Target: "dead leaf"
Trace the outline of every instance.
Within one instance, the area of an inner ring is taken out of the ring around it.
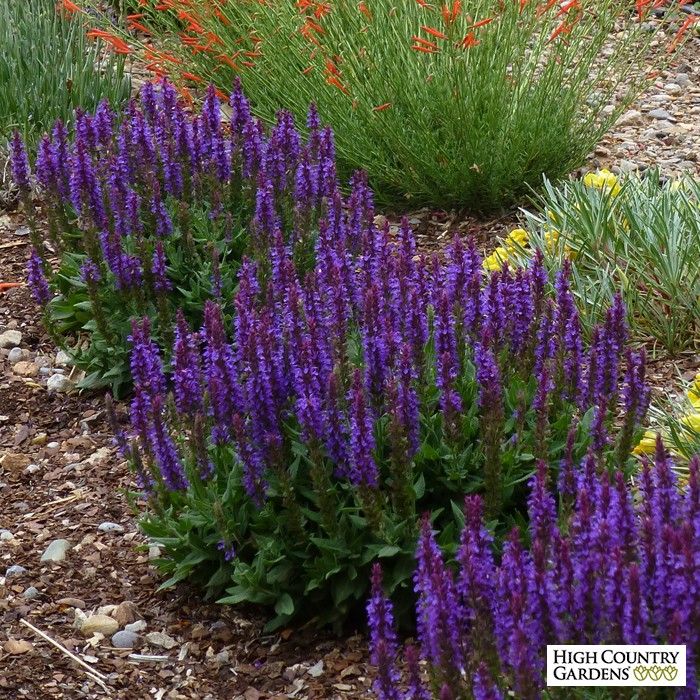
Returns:
[[[32,651],[34,647],[32,643],[26,640],[21,640],[9,639],[4,643],[3,647],[6,652],[10,654],[17,655],[26,653]]]

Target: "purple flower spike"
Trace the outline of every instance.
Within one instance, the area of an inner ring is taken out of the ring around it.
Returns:
[[[30,170],[29,162],[24,142],[18,130],[14,132],[10,142],[10,159],[11,171],[14,182],[22,193],[28,193],[30,188],[29,174]]]
[[[178,310],[173,351],[173,378],[175,401],[179,413],[192,415],[202,408],[203,389],[202,384],[201,357],[199,350],[199,341],[198,334],[192,333],[186,321],[182,310]]]
[[[395,662],[397,651],[397,643],[394,625],[392,605],[389,599],[384,594],[382,586],[382,571],[379,564],[375,563],[372,570],[372,585],[371,596],[367,606],[367,613],[370,637],[371,663],[378,668],[378,676],[372,686],[379,700],[404,700],[398,688],[400,678]]]
[[[35,249],[33,247],[27,265],[27,281],[31,291],[32,295],[37,303],[42,306],[46,305],[51,299],[52,295],[44,273],[44,269],[43,262]]]
[[[353,484],[375,488],[378,484],[378,469],[372,453],[375,449],[374,430],[374,422],[370,407],[368,406],[360,370],[356,369],[353,376],[353,382],[348,401],[350,406],[349,410],[350,436],[350,479]]]
[[[154,288],[157,293],[168,293],[172,288],[172,283],[167,276],[167,263],[163,243],[162,241],[158,241],[153,255],[152,265],[152,269]]]

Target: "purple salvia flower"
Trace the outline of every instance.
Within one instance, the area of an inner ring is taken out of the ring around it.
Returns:
[[[94,130],[97,142],[105,151],[111,147],[114,136],[114,122],[115,116],[108,101],[102,100],[97,108],[93,122]]]
[[[256,176],[259,166],[263,161],[266,145],[264,137],[264,128],[261,122],[257,119],[252,119],[243,126],[243,166],[242,173],[244,178],[252,178]]]
[[[157,293],[166,293],[172,290],[172,283],[167,275],[167,262],[164,247],[162,241],[158,241],[153,254],[152,265],[152,270],[154,289]]]
[[[157,415],[154,419],[152,427],[149,432],[150,441],[155,460],[165,484],[169,490],[185,490],[190,486],[183,469],[175,444],[164,423],[161,416]]]
[[[416,647],[412,645],[408,645],[405,649],[405,656],[408,675],[408,687],[406,695],[402,700],[431,700],[432,696],[425,686],[421,677],[419,662],[419,653]]]
[[[490,606],[493,599],[496,571],[492,552],[493,538],[483,523],[483,502],[479,496],[466,496],[464,505],[465,525],[461,535],[460,545],[456,555],[460,568],[457,584],[459,594],[465,605],[465,615],[469,623],[473,625],[480,616],[490,617]]]
[[[53,169],[56,174],[58,193],[64,201],[68,201],[70,197],[70,174],[71,160],[68,145],[68,136],[66,128],[60,119],[55,122],[52,133],[52,152],[51,156],[53,164]]]
[[[504,696],[493,681],[484,663],[481,663],[473,677],[472,686],[472,691],[474,700],[503,700]]]
[[[375,488],[378,484],[378,469],[373,454],[375,449],[374,428],[374,421],[371,410],[366,397],[360,370],[356,368],[354,372],[352,387],[348,397],[350,437],[349,474],[350,481],[354,484]]]
[[[80,267],[80,277],[83,282],[89,285],[92,284],[96,284],[100,282],[102,277],[98,266],[91,258],[87,258]]]
[[[53,144],[48,136],[44,135],[40,141],[37,148],[37,155],[35,163],[35,171],[37,180],[44,190],[55,196],[58,192],[58,176],[54,166],[53,153]]]
[[[225,561],[230,562],[234,560],[236,556],[236,551],[235,547],[232,543],[228,543],[224,540],[220,540],[217,545],[217,549],[222,552]]]
[[[373,689],[379,700],[404,700],[398,689],[400,676],[396,667],[397,644],[396,633],[394,628],[393,609],[391,602],[383,592],[382,583],[382,572],[379,563],[374,563],[372,570],[372,578],[371,595],[367,605],[367,615],[370,634],[370,662],[377,667],[378,674],[373,684]]]
[[[216,424],[213,435],[216,442],[223,442],[228,438],[232,417],[244,405],[237,379],[237,373],[233,351],[226,341],[226,333],[224,328],[223,317],[220,307],[207,300],[204,311],[204,336],[205,340],[204,363],[204,374],[208,389],[210,408]]]
[[[177,313],[177,319],[172,357],[174,394],[176,407],[181,414],[192,415],[202,409],[203,397],[202,374],[198,334],[192,333],[185,319],[183,312],[180,308]]]
[[[43,262],[36,249],[32,248],[30,256],[27,265],[27,282],[31,291],[32,295],[37,303],[42,306],[46,305],[51,299],[52,295],[45,275]]]
[[[464,665],[463,653],[460,636],[461,607],[458,602],[456,589],[451,572],[445,567],[442,555],[435,541],[427,515],[423,520],[417,548],[417,566],[414,576],[414,588],[418,597],[417,608],[417,628],[423,656],[439,667],[448,660],[450,666],[461,672]]]
[[[30,170],[29,161],[24,142],[19,132],[15,130],[10,142],[10,156],[11,174],[16,185],[22,193],[28,193],[30,189]]]

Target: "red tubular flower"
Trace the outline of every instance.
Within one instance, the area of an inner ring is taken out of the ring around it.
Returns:
[[[440,31],[432,27],[421,25],[421,29],[432,36],[441,39],[448,39],[447,35]]]
[[[372,108],[373,111],[378,112],[383,111],[390,108],[393,104],[388,102],[383,104],[376,106]]]

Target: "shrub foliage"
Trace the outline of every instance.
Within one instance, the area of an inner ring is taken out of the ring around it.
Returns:
[[[542,172],[559,178],[577,166],[650,78],[637,68],[656,36],[642,27],[652,4],[641,1],[633,13],[626,4],[607,0],[562,3],[526,1],[497,4],[489,0],[440,4],[412,0],[398,4],[385,0],[358,2],[213,2],[209,0],[147,1],[136,19],[123,25],[121,39],[138,44],[139,37],[156,36],[163,50],[155,50],[145,38],[143,49],[153,72],[171,75],[185,89],[207,80],[227,91],[234,75],[241,75],[257,114],[270,121],[281,104],[300,118],[310,100],[317,102],[321,116],[336,128],[340,166],[345,170],[366,169],[377,195],[402,206],[424,204],[482,210],[503,207],[541,183]],[[687,28],[672,41],[675,46],[687,32]],[[99,3],[83,2],[95,10]]]

